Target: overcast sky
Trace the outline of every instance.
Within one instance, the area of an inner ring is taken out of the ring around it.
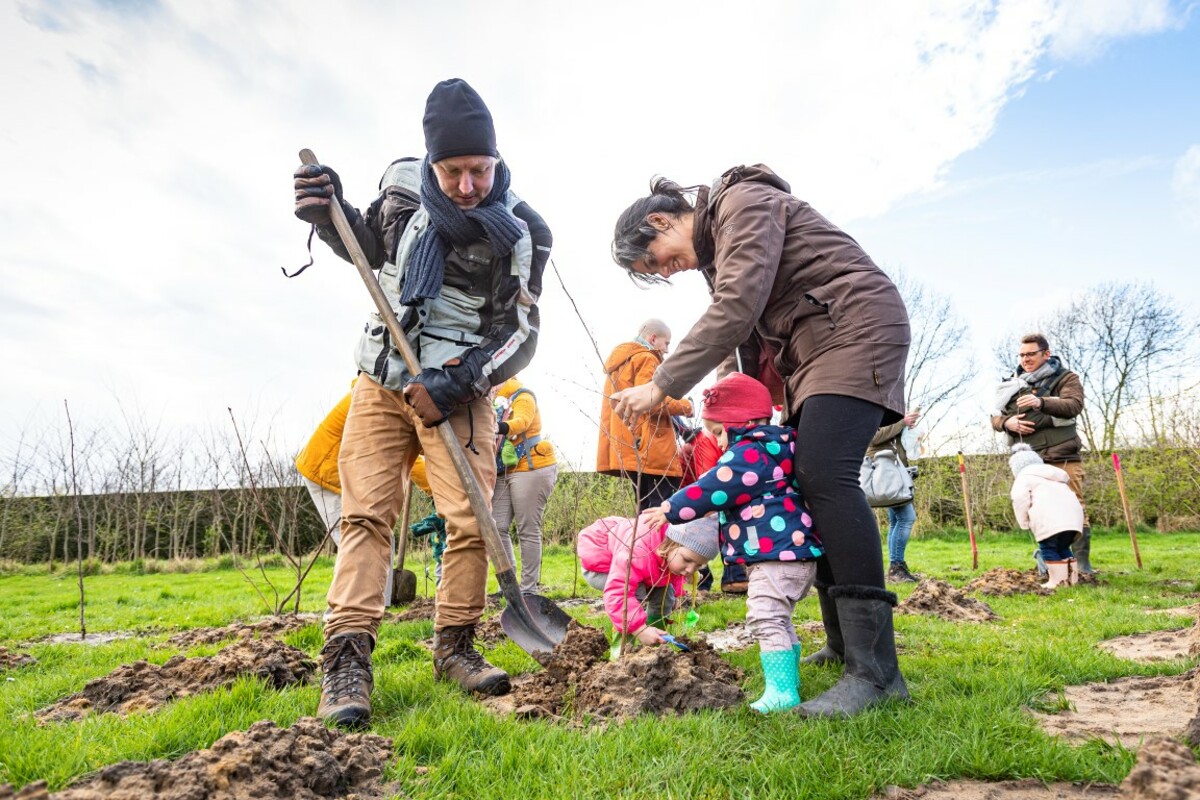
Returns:
[[[1190,309],[1200,307],[1200,14],[1192,4],[1144,0],[973,2],[429,2],[2,2],[0,6],[0,138],[5,192],[0,193],[0,455],[8,456],[22,432],[62,425],[65,398],[79,424],[102,426],[133,413],[180,435],[228,424],[227,406],[293,451],[347,388],[355,370],[352,351],[371,303],[353,268],[316,244],[316,265],[294,280],[280,274],[305,262],[306,226],[292,216],[291,174],[302,146],[339,171],[350,202],[366,207],[388,162],[423,152],[421,116],[430,87],[449,76],[466,78],[487,100],[516,190],[555,230],[554,262],[583,319],[577,316],[552,269],[546,275],[540,350],[523,377],[539,397],[547,431],[574,467],[593,468],[601,354],[633,336],[642,318],[660,315],[681,339],[708,302],[699,275],[682,275],[670,289],[633,287],[608,256],[614,218],[660,174],[685,184],[706,183],[734,164],[765,162],[790,182],[794,191],[859,239],[876,261],[948,296],[971,329],[969,351],[992,374],[991,349],[998,339],[1102,280],[1149,279]]]

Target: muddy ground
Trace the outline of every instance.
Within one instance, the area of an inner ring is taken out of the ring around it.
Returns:
[[[278,637],[313,624],[320,623],[320,614],[310,613],[288,614],[266,617],[251,623],[234,623],[221,627],[212,627],[198,628],[184,631],[170,637],[160,646],[185,649],[201,645],[215,644],[226,640],[247,637],[257,638],[270,637]]]
[[[244,639],[222,650],[214,656],[202,658],[173,657],[161,666],[142,661],[119,667],[107,676],[89,681],[81,692],[66,698],[37,713],[36,718],[43,723],[77,720],[90,714],[111,712],[123,714],[154,709],[172,700],[216,689],[230,684],[243,675],[261,677],[276,689],[310,680],[317,666],[304,652],[271,638],[261,639]]]
[[[961,622],[984,622],[999,618],[986,603],[966,595],[961,591],[946,582],[935,579],[927,579],[920,582],[912,594],[897,607],[897,613],[933,615],[950,621]]]
[[[252,798],[296,798],[300,800],[331,798],[370,800],[395,796],[399,788],[382,784],[382,773],[392,756],[392,740],[379,736],[361,733],[349,734],[325,728],[317,718],[306,717],[284,730],[269,721],[256,722],[247,730],[230,733],[205,750],[190,753],[175,761],[123,762],[104,768],[92,777],[49,796],[42,785],[32,785],[13,795],[11,787],[0,787],[0,798],[55,798],[59,800],[83,800],[161,798],[165,800],[248,800]]]
[[[0,672],[19,668],[35,664],[36,660],[32,655],[11,651],[6,647],[0,645]]]
[[[639,648],[614,662],[608,661],[609,643],[603,631],[572,622],[563,643],[548,657],[542,659],[544,671],[515,678],[511,694],[484,702],[497,713],[511,713],[524,718],[542,717],[569,718],[579,721],[590,718],[620,721],[644,714],[681,713],[709,708],[725,708],[740,704],[744,695],[738,686],[743,673],[730,665],[702,640],[691,641],[692,650],[686,653],[666,645]]]
[[[1071,710],[1050,714],[1037,714],[1042,727],[1051,735],[1059,735],[1076,744],[1096,737],[1109,742],[1114,740],[1131,749],[1152,738],[1165,736],[1172,737],[1183,735],[1200,724],[1195,719],[1200,713],[1200,666],[1181,675],[1154,677],[1125,677],[1108,682],[1066,687],[1064,693]]]
[[[1120,658],[1144,662],[1151,662],[1200,657],[1200,618],[1190,627],[1176,630],[1142,633],[1113,638],[1100,643],[1099,647]]]
[[[974,781],[939,782],[913,789],[892,788],[875,800],[1068,800],[1100,798],[1119,798],[1123,800],[1200,800],[1200,770],[1191,751],[1186,746],[1169,739],[1160,738],[1149,741],[1138,753],[1137,763],[1120,787],[1102,784],[1083,784],[1055,783],[1047,785],[1033,779],[989,783]]]
[[[1041,584],[1044,579],[1039,577],[1036,570],[1023,571],[1009,568],[997,567],[986,572],[965,585],[963,591],[993,596],[1005,596],[1023,593],[1046,595],[1053,594],[1052,590],[1043,588]]]

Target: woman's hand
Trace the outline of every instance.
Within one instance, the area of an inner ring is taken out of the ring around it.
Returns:
[[[665,399],[666,395],[656,384],[650,382],[613,393],[610,397],[617,415],[622,418],[626,425],[632,430],[639,417],[658,405]]]
[[[661,527],[667,523],[666,512],[669,508],[669,503],[665,500],[660,507],[654,507],[646,509],[640,516],[641,525],[645,528],[656,529]]]
[[[650,626],[646,626],[636,633],[636,637],[643,645],[650,646],[661,644],[663,640],[662,638],[665,632],[655,627]]]

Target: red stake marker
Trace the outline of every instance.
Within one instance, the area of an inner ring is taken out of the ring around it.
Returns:
[[[972,522],[970,506],[970,498],[964,458],[962,451],[958,451],[958,459],[964,503],[964,515],[969,536],[972,554],[972,569],[978,569],[978,554],[977,543]]]
[[[1112,457],[1113,465],[1116,476],[1125,519],[1138,569],[1142,569],[1142,562],[1136,536],[1130,507],[1126,491],[1123,474],[1118,453],[1113,452]]]

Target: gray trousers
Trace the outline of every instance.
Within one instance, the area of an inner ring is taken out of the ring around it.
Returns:
[[[492,500],[493,517],[509,559],[516,563],[508,530],[515,520],[520,548],[521,591],[527,593],[536,591],[540,575],[542,548],[542,522],[544,510],[556,482],[558,469],[557,464],[528,471],[520,471],[498,474]]]
[[[816,564],[812,561],[793,562],[763,562],[748,566],[749,579],[746,619],[763,652],[789,650],[799,641],[792,620],[795,604],[811,590],[816,574]]]

